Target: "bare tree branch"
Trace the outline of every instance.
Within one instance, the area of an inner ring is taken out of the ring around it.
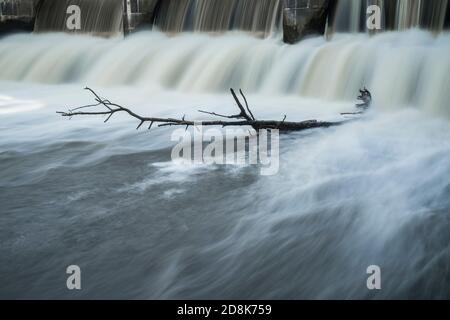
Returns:
[[[256,120],[254,116],[253,115],[253,114],[250,109],[246,98],[243,92],[242,93],[242,89],[240,89],[240,93],[243,98],[244,99],[247,110],[253,120]]]
[[[363,112],[349,112],[345,113],[341,113],[341,115],[361,115],[365,113]]]
[[[247,120],[250,121],[254,120],[246,111],[241,103],[239,99],[235,93],[236,92],[232,89],[230,89],[230,90],[235,101],[237,105],[241,112],[238,116],[239,117]]]
[[[277,129],[283,132],[295,131],[299,131],[316,128],[336,126],[349,121],[347,120],[336,122],[327,122],[315,120],[310,120],[298,122],[287,122],[285,115],[282,121],[268,120],[256,120],[249,107],[247,100],[241,89],[240,91],[245,103],[245,109],[233,89],[229,89],[240,111],[239,114],[229,116],[220,114],[214,112],[200,111],[199,112],[222,118],[231,119],[235,119],[235,121],[216,120],[198,121],[193,121],[185,120],[185,116],[180,119],[168,118],[146,117],[137,114],[130,109],[102,98],[91,88],[86,87],[85,89],[92,93],[97,103],[70,109],[66,112],[57,111],[57,113],[64,117],[85,116],[91,116],[100,115],[107,116],[105,123],[109,121],[115,113],[125,113],[140,121],[136,129],[140,129],[145,123],[149,123],[148,131],[152,128],[155,123],[160,127],[181,126],[190,127],[200,123],[204,126],[220,126],[224,127],[235,126],[249,126],[256,130],[265,129]],[[103,106],[107,109],[104,111],[83,111],[81,110],[91,109],[99,106]]]

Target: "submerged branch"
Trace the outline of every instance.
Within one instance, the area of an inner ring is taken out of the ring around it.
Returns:
[[[136,129],[140,129],[145,123],[149,123],[148,131],[152,128],[154,124],[158,124],[158,127],[177,126],[185,126],[186,129],[200,123],[204,126],[220,126],[224,127],[235,126],[249,126],[256,130],[265,129],[277,129],[282,132],[299,131],[316,128],[336,126],[348,121],[332,122],[327,122],[315,120],[310,120],[298,122],[290,122],[286,121],[286,115],[282,121],[270,120],[257,120],[249,107],[247,100],[241,89],[240,92],[245,104],[245,108],[233,89],[230,89],[232,95],[240,112],[239,114],[229,116],[216,113],[199,110],[199,112],[222,118],[231,119],[227,120],[193,121],[185,120],[184,115],[181,119],[169,118],[145,117],[135,113],[130,109],[102,98],[91,88],[84,88],[94,95],[96,103],[71,109],[66,112],[62,112],[58,111],[57,113],[64,117],[102,115],[107,117],[104,122],[106,123],[117,113],[125,113],[140,121]],[[102,105],[107,110],[101,111],[83,111],[94,108]],[[360,114],[361,112],[353,114]]]

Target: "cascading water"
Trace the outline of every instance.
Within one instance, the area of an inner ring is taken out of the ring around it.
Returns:
[[[162,30],[169,32],[194,31],[219,32],[234,30],[242,30],[265,36],[273,34],[280,31],[282,0],[229,0],[225,1],[221,0],[169,0],[163,1],[154,23]]]
[[[77,5],[80,9],[81,29],[77,31],[98,35],[115,35],[123,33],[123,0],[75,0],[45,0],[39,2],[34,31],[37,32],[45,32],[68,31],[66,23],[68,15],[67,8],[71,5]]]
[[[230,87],[243,88],[250,93],[288,94],[336,100],[352,100],[358,89],[364,85],[369,86],[377,99],[384,108],[413,106],[449,116],[450,62],[448,58],[450,47],[449,34],[444,33],[435,38],[426,32],[411,31],[406,33],[381,34],[371,38],[365,35],[353,36],[341,36],[330,42],[320,39],[311,39],[294,46],[282,45],[275,39],[262,40],[242,35],[229,35],[218,37],[211,37],[204,35],[185,35],[173,38],[154,32],[140,34],[126,39],[108,40],[83,37],[67,38],[61,35],[52,35],[36,37],[23,36],[7,38],[0,43],[0,79],[9,80],[54,83],[88,83],[92,85],[130,85],[150,88],[173,89],[189,92],[226,92]]]
[[[362,7],[363,1],[357,1],[339,1],[335,11],[333,19],[334,23],[333,30],[336,32],[351,32],[355,33],[360,31],[361,20],[362,14]]]
[[[332,20],[334,21],[332,29],[336,32],[358,32],[366,30],[366,20],[367,16],[366,9],[369,5],[378,5],[382,11],[382,19],[383,29],[398,30],[403,30],[416,27],[419,27],[437,32],[441,31],[445,28],[446,20],[450,18],[449,11],[448,0],[435,0],[431,1],[415,0],[353,0],[351,1],[337,1],[337,6]]]
[[[277,27],[276,1],[202,1],[168,1],[172,9],[161,7],[157,19],[161,30],[234,30],[218,35],[187,32],[175,36],[156,31],[141,32],[125,38],[98,38],[85,35],[51,34],[13,35],[0,40],[0,298],[67,298],[274,299],[450,298],[450,237],[448,232],[450,225],[450,34],[444,31],[438,34],[418,29],[382,33],[372,36],[363,33],[335,34],[330,42],[321,37],[307,39],[295,45],[285,45],[276,36],[263,39],[233,29],[269,33]],[[56,112],[93,102],[89,94],[81,89],[88,84],[102,96],[144,115],[204,120],[211,116],[198,113],[198,108],[227,115],[237,111],[228,91],[229,87],[242,88],[257,119],[320,119],[344,120],[340,113],[354,111],[354,99],[361,86],[368,86],[374,98],[372,109],[360,119],[335,127],[281,135],[279,172],[273,176],[261,176],[259,166],[179,163],[171,159],[173,127],[134,130],[138,124],[124,114],[117,114],[105,125],[102,117],[75,118],[66,122]],[[82,291],[66,290],[66,267],[75,264],[82,269]],[[369,291],[367,287],[367,267],[377,264],[382,270],[382,290]],[[418,23],[411,10],[400,6],[399,15],[385,22],[403,26]],[[356,31],[359,8],[346,4],[353,22],[342,24],[343,15],[337,14],[337,25]],[[64,28],[43,16],[36,23],[52,29]],[[53,2],[57,9],[66,1]],[[40,13],[54,11],[49,7]]]
[[[407,29],[413,27],[424,27],[432,30],[439,31],[443,30],[448,4],[448,0],[432,1],[415,0],[415,1],[409,0],[411,1],[397,1],[397,15],[396,24],[398,29],[401,30]]]

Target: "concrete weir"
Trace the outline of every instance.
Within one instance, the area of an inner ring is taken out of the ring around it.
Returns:
[[[35,0],[0,0],[0,36],[6,34],[14,32],[30,32],[33,30],[35,11]]]
[[[330,0],[286,0],[283,9],[283,36],[284,42],[292,44],[297,42],[310,35],[324,34],[328,17],[334,6],[334,1]]]
[[[122,34],[128,34],[141,28],[147,27],[151,27],[153,20],[153,15],[159,0],[0,0],[0,35],[19,31],[30,32],[57,32],[84,33],[107,37]],[[72,29],[67,26],[67,19],[72,15],[71,11],[68,12],[68,8],[74,5],[80,8],[80,22],[78,27]]]
[[[292,44],[310,36],[326,34],[327,38],[338,32],[350,33],[365,32],[370,34],[391,30],[402,30],[419,27],[437,33],[450,28],[450,0],[420,1],[416,0],[198,0],[0,0],[0,35],[20,31],[37,32],[56,32],[79,33],[108,37],[126,35],[139,30],[155,28],[167,33],[192,32],[222,33],[233,30],[247,32],[258,37],[283,36],[284,42]],[[381,28],[366,30],[367,9],[371,5],[379,6]]]
[[[155,13],[159,4],[160,0],[123,0],[124,20],[124,33],[128,34],[143,28],[150,28],[153,24]]]
[[[201,0],[198,4],[188,0],[106,0],[0,0],[1,7],[0,18],[1,16],[0,32],[7,33],[18,29],[37,32],[55,32],[84,33],[102,36],[125,35],[144,28],[152,28],[154,25],[161,30],[171,32],[192,31],[221,32],[234,29],[240,29],[260,35],[267,36],[274,33],[283,32],[285,42],[294,43],[309,35],[316,34],[323,34],[329,10],[329,3],[334,0],[249,0],[233,1],[228,4],[215,0]],[[67,11],[72,4],[80,8],[80,18],[79,25],[69,29],[67,22],[72,13]],[[218,23],[212,18],[219,14],[218,9],[221,13],[228,12],[229,16],[225,22]],[[193,9],[197,6],[202,9],[197,12]],[[174,26],[179,20],[182,25]]]

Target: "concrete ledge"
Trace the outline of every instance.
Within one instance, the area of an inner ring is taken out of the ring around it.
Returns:
[[[34,5],[35,0],[0,0],[0,36],[10,33],[19,32],[33,32],[35,14]]]
[[[290,1],[286,1],[283,10],[283,38],[285,43],[292,44],[298,42],[306,37],[313,35],[322,35],[324,34],[330,6],[330,0],[292,0]]]

